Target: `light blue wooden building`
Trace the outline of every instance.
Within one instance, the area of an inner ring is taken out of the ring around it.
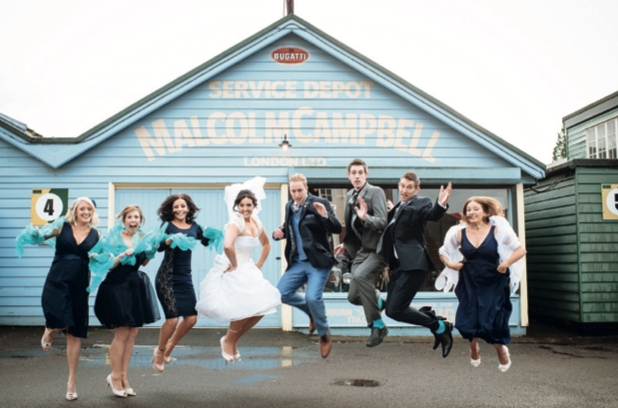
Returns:
[[[427,94],[298,17],[291,14],[142,99],[77,138],[43,138],[20,123],[4,116],[0,121],[0,182],[4,188],[0,203],[0,325],[43,325],[39,296],[54,252],[46,246],[28,248],[23,259],[15,257],[14,238],[30,221],[32,189],[68,188],[70,200],[82,195],[96,199],[103,232],[113,221],[116,213],[126,204],[137,203],[146,211],[146,227],[157,225],[156,210],[165,196],[175,192],[189,193],[201,208],[198,222],[221,229],[228,216],[223,201],[223,186],[259,175],[268,178],[267,200],[260,216],[269,232],[280,225],[288,195],[288,176],[300,172],[308,177],[311,191],[331,200],[343,222],[343,196],[349,187],[345,167],[354,158],[363,158],[370,167],[369,181],[385,188],[388,196],[397,199],[396,184],[403,173],[414,170],[421,176],[422,194],[434,198],[440,185],[452,181],[454,186],[449,219],[454,223],[465,199],[472,195],[490,195],[499,199],[524,242],[523,189],[544,176],[544,165]],[[325,294],[332,332],[342,334],[368,334],[361,308],[348,304],[339,276],[334,274]],[[441,313],[453,320],[457,302],[454,294],[434,291],[428,281],[427,291],[419,293],[414,305],[432,305]],[[306,317],[284,306],[278,315],[269,315],[260,322],[261,327],[280,327],[286,330],[303,330],[308,324]],[[526,279],[514,297],[513,334],[523,334],[527,325]],[[275,284],[285,267],[281,258],[282,246],[276,243],[264,268],[265,276]],[[206,249],[196,250],[193,261],[194,282],[197,286],[209,269],[214,254]],[[430,251],[435,254],[449,225],[442,223],[431,225],[428,238]],[[427,331],[388,321],[392,334],[430,335]],[[161,258],[157,258],[145,269],[153,279]],[[219,324],[200,318],[197,326],[212,327]],[[292,146],[286,152],[279,146],[285,135]]]

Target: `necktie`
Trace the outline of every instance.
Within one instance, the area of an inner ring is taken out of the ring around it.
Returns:
[[[357,191],[355,190],[352,194],[348,202],[349,208],[349,226],[350,228],[358,239],[362,239],[362,233],[363,231],[362,224],[357,226],[355,223],[357,216],[355,209],[355,207],[357,204],[357,199],[362,189]]]

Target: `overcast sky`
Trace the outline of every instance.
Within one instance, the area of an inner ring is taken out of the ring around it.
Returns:
[[[549,162],[564,116],[618,90],[618,0],[525,0],[511,1],[489,0],[295,0],[295,14],[411,83],[490,131],[545,163]],[[2,0],[0,32],[0,112],[21,121],[44,136],[76,137],[143,97],[283,17],[285,0],[55,0]]]

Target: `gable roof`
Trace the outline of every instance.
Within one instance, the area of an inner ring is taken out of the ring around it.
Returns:
[[[545,165],[539,161],[480,126],[454,110],[388,70],[325,33],[294,14],[290,14],[222,53],[134,103],[76,138],[32,138],[17,128],[4,124],[0,119],[0,137],[17,147],[53,167],[58,168],[86,151],[111,137],[120,131],[148,114],[180,96],[270,44],[292,33],[314,45],[329,55],[354,69],[463,134],[501,158],[519,168],[534,178],[539,179],[544,176]]]

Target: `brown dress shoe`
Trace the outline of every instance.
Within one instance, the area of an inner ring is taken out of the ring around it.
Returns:
[[[332,344],[330,330],[327,334],[320,337],[320,349],[322,358],[327,358],[332,349]]]
[[[309,329],[309,334],[313,334],[315,330],[315,326],[314,321],[312,317],[313,316],[309,316],[309,324],[308,331]]]

